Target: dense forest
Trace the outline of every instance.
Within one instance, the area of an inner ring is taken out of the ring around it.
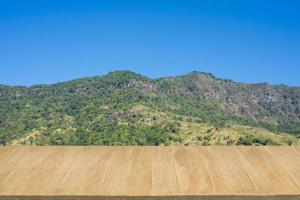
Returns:
[[[36,85],[29,87],[0,85],[0,145],[20,144],[35,145],[295,145],[299,144],[300,132],[300,88],[281,85],[259,84],[245,84],[217,78],[210,74],[198,72],[192,72],[182,76],[153,79],[128,71],[119,71],[100,76],[80,79],[49,85]]]

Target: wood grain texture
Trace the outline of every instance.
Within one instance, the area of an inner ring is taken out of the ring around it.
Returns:
[[[298,199],[300,194],[300,147],[172,147],[32,147],[18,146],[16,147],[0,147],[0,199],[6,197],[18,197],[58,196],[91,196],[115,197],[120,196],[142,197],[165,196],[189,196],[191,200],[195,196],[202,196],[203,200],[211,196],[269,196],[288,195]]]

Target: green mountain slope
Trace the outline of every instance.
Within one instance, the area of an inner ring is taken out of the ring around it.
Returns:
[[[173,145],[177,144],[192,145],[210,145],[214,144],[227,145],[295,145],[299,144],[300,130],[300,87],[274,86],[267,84],[244,84],[216,78],[210,74],[194,72],[182,76],[153,79],[128,71],[112,72],[104,76],[79,79],[51,85],[38,85],[30,87],[13,87],[0,85],[0,144],[14,144],[61,145]]]

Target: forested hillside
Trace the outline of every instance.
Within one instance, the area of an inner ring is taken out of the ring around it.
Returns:
[[[244,84],[216,78],[210,74],[194,72],[182,76],[153,79],[128,71],[112,72],[104,76],[79,79],[51,85],[37,85],[29,87],[13,87],[0,85],[0,145],[19,144],[55,145],[197,145],[299,145],[300,129],[300,88],[281,85],[274,86],[267,84]]]

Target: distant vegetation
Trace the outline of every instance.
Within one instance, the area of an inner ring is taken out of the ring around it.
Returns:
[[[51,85],[38,85],[30,87],[13,87],[0,85],[0,145],[20,143],[24,144],[47,145],[174,145],[179,144],[190,145],[299,145],[300,129],[300,87],[274,86],[267,84],[242,84],[227,80],[218,79],[210,74],[193,72],[183,76],[152,79],[127,71],[109,73],[104,76],[80,79]]]

